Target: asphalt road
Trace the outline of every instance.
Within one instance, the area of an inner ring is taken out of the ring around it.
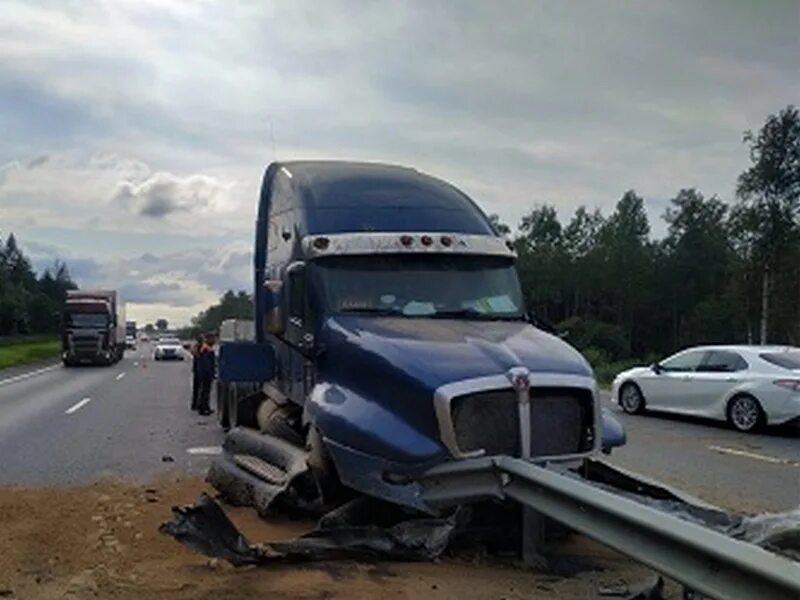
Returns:
[[[766,511],[782,511],[800,508],[800,428],[772,428],[758,434],[744,434],[731,430],[723,423],[661,414],[627,415],[610,402],[606,393],[603,401],[626,427],[627,445],[615,450],[609,459],[612,463],[666,483],[726,509],[754,513]]]
[[[86,367],[66,369],[58,365],[37,365],[0,371],[0,484],[44,485],[84,483],[105,475],[142,479],[170,469],[202,476],[212,457],[207,451],[218,447],[224,437],[213,416],[202,418],[188,410],[190,383],[189,362],[152,362],[152,345],[140,345],[136,351],[128,351],[123,361],[111,367]],[[629,442],[608,459],[617,465],[664,482],[724,508],[750,512],[790,510],[800,506],[800,430],[778,430],[756,435],[739,434],[720,424],[662,416],[630,416],[622,413],[605,400],[625,426]]]
[[[192,474],[203,474],[211,458],[206,454],[192,454],[221,444],[222,433],[213,416],[201,417],[189,411],[190,370],[189,361],[152,362],[152,346],[143,343],[134,351],[128,351],[122,361],[110,367],[91,367],[63,368],[61,364],[37,365],[0,371],[0,484],[79,484],[107,475],[138,479],[148,477],[159,472],[176,469]]]

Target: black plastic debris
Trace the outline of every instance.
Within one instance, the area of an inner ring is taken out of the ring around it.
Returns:
[[[662,577],[657,575],[653,575],[648,577],[645,581],[629,585],[623,582],[613,585],[602,585],[598,587],[598,593],[601,598],[617,598],[625,600],[664,600],[664,581]]]
[[[174,518],[160,527],[160,532],[171,536],[184,545],[207,556],[225,560],[237,566],[256,564],[264,565],[277,562],[297,562],[348,559],[429,560],[440,556],[447,547],[456,528],[457,513],[445,518],[407,518],[387,527],[375,525],[353,525],[337,517],[322,523],[318,528],[299,538],[284,542],[252,544],[238,531],[216,502],[206,494],[202,494],[195,505],[173,508]]]
[[[573,476],[578,475],[603,489],[667,513],[712,529],[731,537],[752,543],[796,561],[800,561],[800,508],[782,513],[768,513],[752,516],[730,513],[704,503],[661,484],[645,480],[602,461],[588,460]]]
[[[800,561],[800,508],[793,511],[775,514],[765,514],[745,518],[735,527],[728,531],[731,536],[754,543],[776,553],[781,554],[796,561]]]
[[[238,530],[228,518],[218,504],[204,492],[193,506],[173,507],[174,519],[159,526],[159,532],[170,535],[182,544],[207,556],[226,560],[237,566],[259,563],[259,553]]]

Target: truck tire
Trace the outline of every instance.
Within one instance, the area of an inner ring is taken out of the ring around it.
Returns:
[[[273,410],[265,422],[259,423],[262,433],[275,436],[297,446],[303,446],[305,441],[302,434],[292,427],[287,420],[291,418],[292,411],[292,407],[288,406],[280,406]]]
[[[259,407],[264,397],[261,391],[247,393],[248,390],[240,390],[236,385],[236,399],[235,401],[237,414],[238,426],[254,428],[258,428],[258,424],[256,415]]]
[[[235,385],[231,385],[228,389],[225,398],[227,406],[229,428],[235,428],[239,426],[237,391]]]
[[[218,381],[215,387],[216,397],[216,408],[218,421],[223,430],[227,431],[230,427],[229,416],[229,406],[227,398],[227,384]]]

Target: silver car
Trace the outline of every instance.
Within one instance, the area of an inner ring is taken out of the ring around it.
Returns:
[[[800,348],[783,346],[705,346],[684,350],[648,367],[637,367],[616,375],[612,388],[612,401],[617,402],[626,413],[637,413],[650,409],[728,421],[736,430],[749,432],[762,425],[782,424],[792,421],[800,421]]]
[[[154,360],[184,360],[184,355],[181,343],[177,338],[170,338],[162,337],[157,343],[154,352]]]

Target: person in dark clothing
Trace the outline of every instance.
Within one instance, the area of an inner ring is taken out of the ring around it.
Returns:
[[[198,335],[194,343],[191,348],[192,362],[192,394],[190,407],[192,411],[198,411],[198,401],[200,388],[200,384],[197,366],[199,353],[204,341],[202,336]]]
[[[216,372],[216,360],[213,347],[214,341],[212,336],[205,336],[204,341],[198,353],[197,360],[197,374],[199,383],[198,402],[198,411],[201,416],[208,416],[213,412],[210,408],[210,396],[211,388]]]

